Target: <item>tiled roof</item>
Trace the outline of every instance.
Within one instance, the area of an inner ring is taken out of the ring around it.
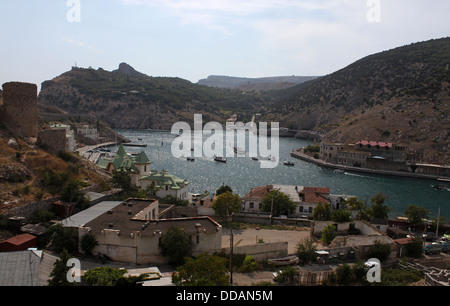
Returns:
[[[145,180],[157,182],[157,183],[156,187],[160,187],[161,188],[166,186],[167,185],[172,189],[180,189],[185,185],[189,184],[190,183],[183,179],[171,174],[166,171],[161,171],[163,172],[155,172],[148,176],[143,177],[139,180]]]
[[[300,191],[300,197],[301,195],[303,201],[309,203],[329,203],[329,202],[326,197],[327,196],[328,196],[330,192],[330,188],[326,187],[304,187],[302,191]]]
[[[267,185],[265,186],[257,187],[252,189],[246,194],[245,199],[250,198],[255,199],[253,198],[262,199],[273,189],[273,185]]]
[[[34,239],[36,239],[36,237],[30,234],[25,233],[25,234],[18,235],[10,238],[4,241],[1,241],[1,243],[8,243],[17,246]]]
[[[381,148],[387,147],[392,148],[392,143],[383,142],[371,141],[362,140],[358,142],[357,141],[356,145],[360,145],[360,144],[364,146],[369,145],[373,146],[371,147],[378,146]]]

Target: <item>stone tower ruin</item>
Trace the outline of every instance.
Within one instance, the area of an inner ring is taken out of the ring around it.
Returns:
[[[37,85],[28,83],[16,82],[9,82],[4,84],[3,85],[3,102],[0,106],[0,119],[4,126],[18,136],[29,138],[37,138],[38,134],[38,117],[37,94]]]

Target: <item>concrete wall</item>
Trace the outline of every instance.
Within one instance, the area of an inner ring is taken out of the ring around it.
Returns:
[[[288,256],[288,242],[276,242],[272,243],[265,243],[252,245],[240,246],[233,246],[233,254],[242,254],[251,255],[255,260],[259,262],[263,262],[273,258],[282,258]],[[223,252],[230,253],[230,248],[222,248]]]
[[[155,236],[141,236],[139,232],[128,235],[121,234],[120,231],[111,229],[104,229],[101,234],[95,235],[98,244],[92,252],[106,255],[115,261],[139,264],[166,264],[167,260],[160,254],[159,241],[160,237],[157,233]],[[200,232],[197,244],[197,236],[191,236],[193,244],[193,257],[205,252],[212,253],[221,249],[222,228],[220,227],[218,231],[214,233],[208,234]],[[90,228],[80,227],[78,230],[80,239],[89,232]]]

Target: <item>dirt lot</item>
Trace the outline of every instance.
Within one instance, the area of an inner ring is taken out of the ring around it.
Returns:
[[[273,242],[288,242],[288,254],[295,254],[297,244],[302,240],[309,237],[309,229],[305,229],[304,231],[282,230],[272,230],[262,229],[256,230],[258,229],[251,229],[239,230],[233,229],[234,239],[234,246],[243,245],[255,245],[260,238],[266,243]],[[233,273],[233,284],[240,286],[250,286],[253,284],[263,282],[273,282],[273,277],[272,275],[273,271],[257,271],[252,273]],[[223,228],[222,247],[226,248],[230,246],[230,229],[227,228]]]
[[[262,229],[258,230],[253,228],[250,229],[240,230],[233,229],[234,239],[234,246],[255,245],[261,238],[265,243],[276,242],[288,242],[288,254],[294,254],[296,251],[296,245],[301,241],[309,237],[309,229],[303,231],[285,230],[272,230]],[[230,229],[226,228],[223,228],[222,233],[222,247],[226,248],[230,246]]]

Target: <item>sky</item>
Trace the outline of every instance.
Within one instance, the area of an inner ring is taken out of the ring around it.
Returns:
[[[137,70],[150,76],[179,77],[195,83],[211,75],[223,75],[243,77],[296,76],[320,76],[330,74],[366,56],[412,43],[450,36],[449,0],[210,0],[0,0],[0,85],[10,81],[19,81],[40,84],[70,70],[73,66],[113,71],[122,62],[128,63]]]

